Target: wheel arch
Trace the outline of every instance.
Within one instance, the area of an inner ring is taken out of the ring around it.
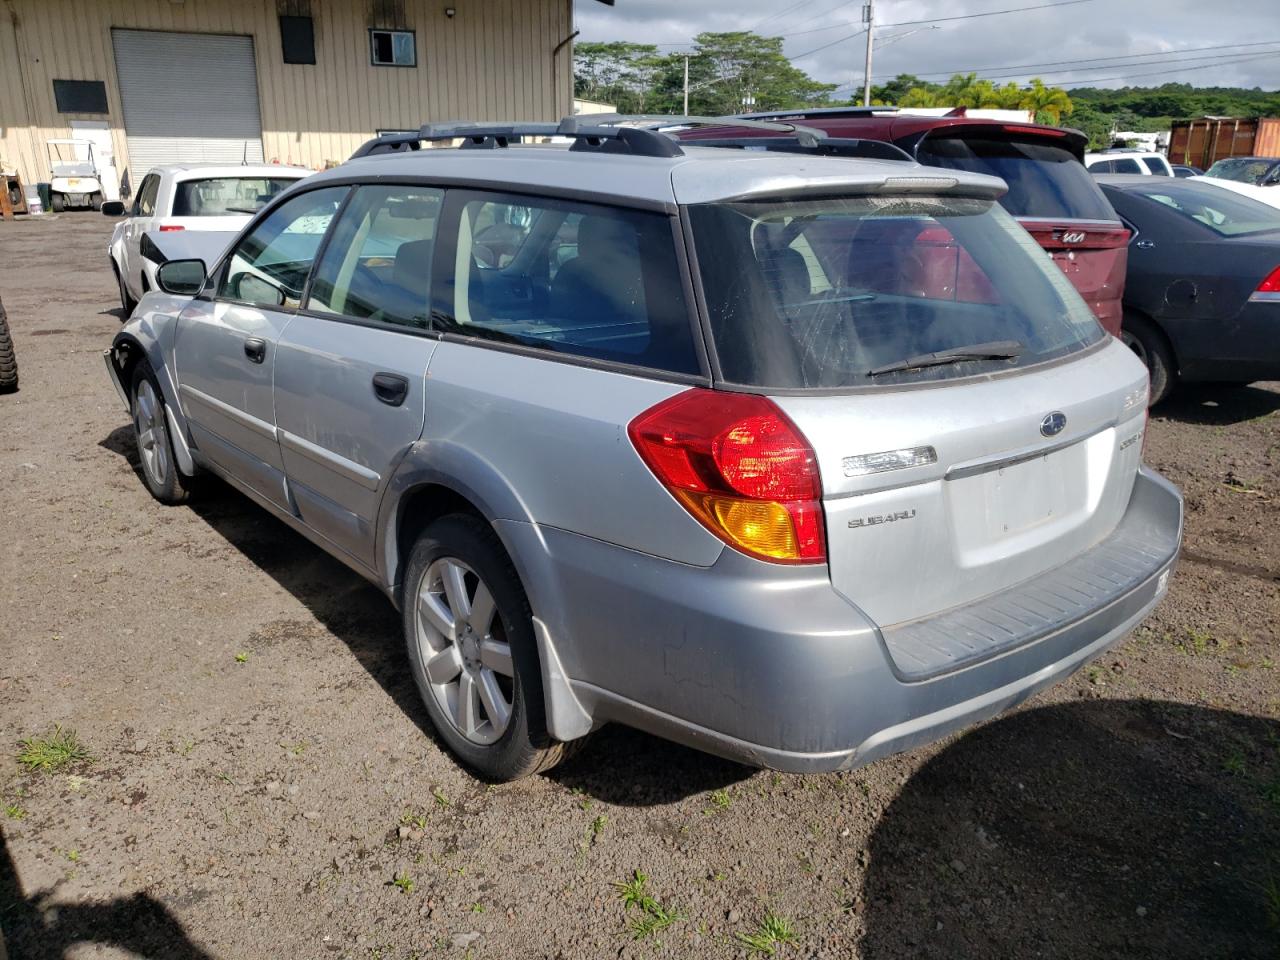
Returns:
[[[1130,305],[1126,304],[1123,307],[1122,325],[1123,329],[1124,320],[1131,316],[1150,326],[1162,339],[1174,361],[1174,375],[1181,375],[1182,360],[1179,350],[1174,340],[1160,320],[1147,311]]]

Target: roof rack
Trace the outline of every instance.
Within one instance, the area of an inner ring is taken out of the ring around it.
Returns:
[[[810,147],[793,137],[779,137],[737,136],[706,138],[688,141],[687,145],[750,150],[805,153],[811,155],[878,160],[897,162],[915,162],[914,158],[906,151],[896,145],[872,139],[829,137]]]
[[[422,143],[461,139],[461,149],[499,149],[521,141],[525,137],[560,137],[572,139],[571,150],[604,152],[668,158],[680,156],[684,153],[672,138],[651,129],[636,127],[599,125],[594,114],[589,125],[580,117],[565,117],[558,123],[514,123],[458,122],[425,124],[415,133],[385,135],[366,142],[353,153],[350,160],[372,155],[419,150]]]
[[[863,116],[885,113],[899,113],[899,108],[895,106],[843,106],[839,107],[786,110],[746,113],[740,115],[744,119],[753,119],[762,120],[788,118],[802,119],[812,117],[831,118]]]

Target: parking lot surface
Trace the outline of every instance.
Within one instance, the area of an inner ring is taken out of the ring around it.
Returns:
[[[767,916],[778,956],[889,958],[958,957],[1276,957],[1280,937],[1280,384],[1186,390],[1152,413],[1146,459],[1183,489],[1188,506],[1184,553],[1166,601],[1124,644],[1011,714],[936,745],[844,774],[804,777],[754,771],[622,729],[605,729],[568,765],[521,783],[491,787],[468,776],[436,742],[406,667],[397,614],[374,588],[230,489],[212,481],[189,506],[162,508],[139,481],[131,427],[100,360],[122,318],[105,250],[112,222],[89,213],[0,225],[0,289],[17,348],[22,390],[0,398],[0,920],[10,957],[304,958],[744,956],[768,943]],[[20,741],[61,727],[74,730],[90,758],[44,773],[19,765]],[[628,908],[616,887],[640,871],[650,902]]]

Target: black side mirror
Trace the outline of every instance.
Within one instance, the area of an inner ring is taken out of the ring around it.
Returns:
[[[126,209],[126,205],[121,201],[105,201],[101,207],[101,211],[105,216],[114,217],[124,216]]]
[[[175,295],[194,296],[203,289],[208,274],[204,261],[199,259],[169,260],[160,266],[157,272],[157,282],[164,292]]]

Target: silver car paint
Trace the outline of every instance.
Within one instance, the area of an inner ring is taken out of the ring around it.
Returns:
[[[330,330],[299,331],[298,356],[324,357],[329,373],[300,368],[281,379],[281,407],[298,417],[289,433],[297,458],[261,446],[267,431],[251,429],[252,459],[279,472],[279,494],[259,493],[241,458],[214,459],[185,415],[194,413],[234,434],[252,419],[279,435],[276,408],[263,406],[265,380],[234,355],[252,329],[288,343],[289,322],[236,316],[210,332],[216,356],[189,386],[246,415],[238,417],[174,391],[172,309],[186,306],[176,351],[193,348],[185,329],[214,323],[215,306],[206,301],[148,297],[117,340],[142,351],[169,374],[161,386],[181,431],[196,441],[192,455],[396,598],[404,545],[396,537],[402,502],[427,484],[440,484],[467,498],[492,524],[512,557],[533,606],[552,734],[569,739],[608,719],[623,721],[739,759],[791,770],[836,769],[909,747],[1005,708],[1075,668],[1123,636],[1164,593],[1181,533],[1181,498],[1163,479],[1143,469],[1123,435],[1144,407],[1128,412],[1141,378],[1126,351],[1110,344],[1053,364],[926,388],[776,398],[818,449],[832,543],[831,566],[785,567],[754,560],[726,547],[682,510],[641,462],[625,433],[636,413],[688,387],[656,379],[480,345],[334,321]],[[923,532],[868,550],[835,528],[868,497],[900,497],[933,490],[937,509],[951,511],[948,534],[955,537],[964,502],[946,501],[947,470],[968,479],[1002,469],[994,460],[1045,454],[1031,435],[1046,412],[1061,408],[1069,417],[1064,439],[1093,443],[1108,471],[1090,510],[1067,511],[1074,526],[1055,551],[1029,552],[1006,540],[959,577],[943,577],[937,589],[907,582],[938,544]],[[881,628],[898,617],[952,608],[1018,571],[1031,578],[1110,536],[1121,521],[1160,531],[1165,552],[1151,558],[1138,585],[1066,626],[923,682],[904,682],[894,671]],[[411,176],[594,191],[661,206],[677,202],[674,168],[697,159],[595,158],[524,148],[520,159],[491,152],[424,151],[440,157],[373,157],[316,177]],[[423,365],[421,435],[413,438],[417,406],[388,421],[370,419],[362,436],[359,408],[337,411],[333,382],[355,392],[390,350],[412,370]],[[684,197],[774,192],[793,157],[729,158],[706,158],[706,182]],[[376,524],[350,526],[353,551],[303,519],[298,490],[329,485],[336,506],[367,522],[372,514],[366,483],[356,495],[317,467],[346,480],[378,474]],[[839,465],[851,454],[927,442],[939,447],[939,465],[878,480],[846,479]],[[913,167],[817,160],[810,172],[861,188]],[[989,188],[984,179],[958,176],[975,193]]]

